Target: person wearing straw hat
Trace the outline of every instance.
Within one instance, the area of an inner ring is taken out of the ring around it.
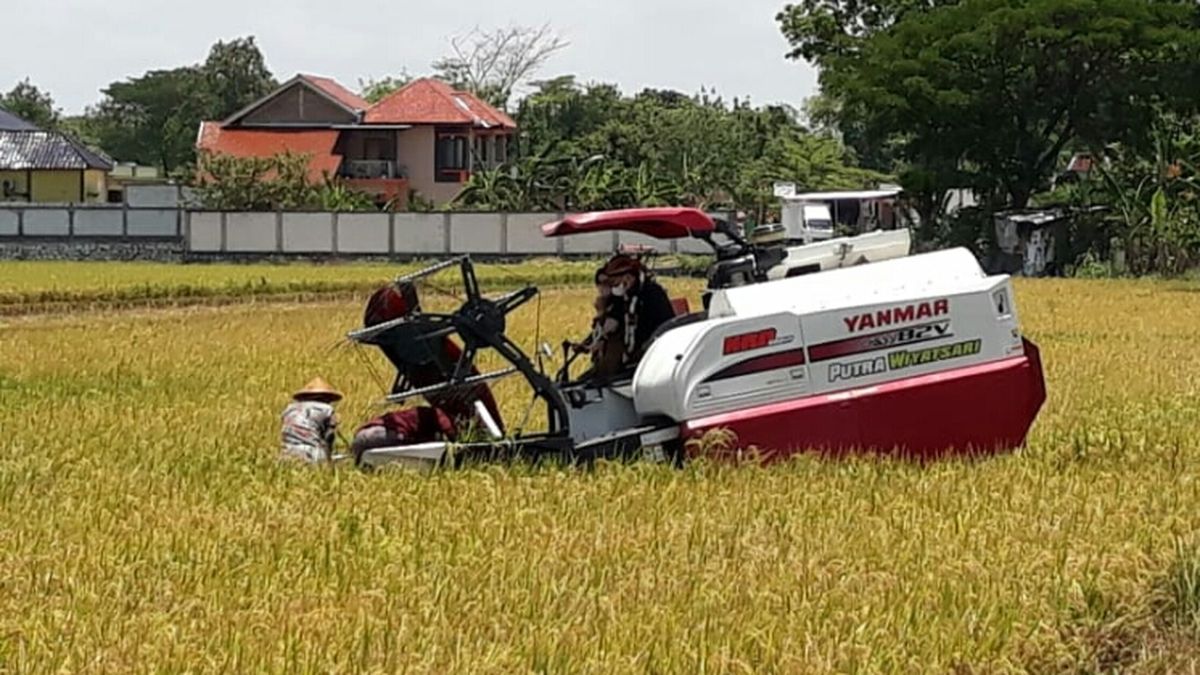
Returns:
[[[282,444],[281,455],[285,459],[314,463],[326,462],[332,458],[333,447],[339,421],[334,406],[344,396],[322,378],[316,377],[303,388],[294,393],[292,401],[282,413]]]

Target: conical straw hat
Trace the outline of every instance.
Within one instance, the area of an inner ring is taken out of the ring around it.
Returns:
[[[321,377],[314,377],[305,387],[294,393],[293,398],[301,398],[321,400],[335,402],[342,399],[343,395],[335,389]]]

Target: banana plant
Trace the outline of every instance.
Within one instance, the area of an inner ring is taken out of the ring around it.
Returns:
[[[1197,120],[1183,120],[1163,115],[1157,120],[1151,133],[1152,142],[1146,153],[1138,153],[1136,149],[1114,145],[1108,146],[1103,154],[1107,161],[1099,162],[1096,167],[1105,188],[1107,199],[1117,212],[1127,247],[1137,253],[1129,261],[1135,272],[1161,271],[1178,272],[1186,268],[1200,253],[1200,172],[1196,171],[1200,155],[1200,137],[1197,133]]]

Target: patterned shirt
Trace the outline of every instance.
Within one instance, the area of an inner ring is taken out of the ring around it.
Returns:
[[[337,423],[335,412],[331,404],[315,401],[294,401],[282,412],[282,454],[286,457],[312,462],[326,461],[331,451],[334,433]]]

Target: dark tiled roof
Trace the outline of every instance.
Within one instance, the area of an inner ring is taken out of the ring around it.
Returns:
[[[37,131],[37,127],[21,118],[1,108],[0,109],[0,131]]]
[[[22,131],[0,130],[0,170],[77,170],[90,169],[111,170],[113,165],[111,161],[61,133],[42,131]]]
[[[302,74],[297,77],[306,81],[351,110],[360,111],[365,110],[371,105],[359,96],[331,78],[319,76]]]

